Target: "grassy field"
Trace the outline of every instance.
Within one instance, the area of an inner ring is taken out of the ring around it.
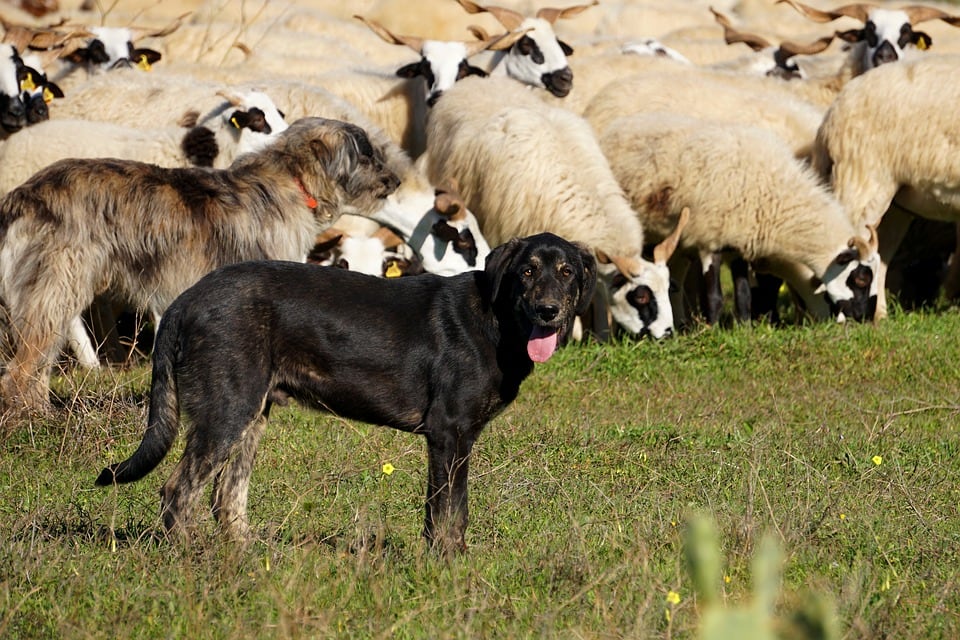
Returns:
[[[786,635],[801,628],[801,611],[825,624],[825,631],[790,637],[895,638],[960,638],[960,464],[957,459],[960,376],[960,312],[898,314],[880,326],[840,325],[695,331],[661,343],[634,341],[569,346],[535,371],[515,404],[487,428],[473,451],[467,555],[447,560],[428,552],[419,538],[425,489],[425,446],[419,437],[290,408],[275,410],[254,471],[249,510],[259,537],[247,550],[221,544],[210,525],[190,549],[173,546],[158,535],[158,490],[178,458],[182,439],[160,468],[138,483],[117,488],[95,489],[92,482],[103,465],[125,458],[139,443],[145,417],[148,368],[60,376],[53,381],[62,407],[50,419],[17,425],[0,445],[0,638],[688,638],[754,602],[753,560],[768,539],[780,553],[773,578],[777,628]],[[719,566],[698,592],[684,550],[718,554]],[[703,514],[717,527],[717,541],[685,548],[688,526]]]

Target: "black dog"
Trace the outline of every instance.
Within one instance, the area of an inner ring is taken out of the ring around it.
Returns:
[[[225,532],[241,539],[249,535],[246,511],[247,493],[254,456],[272,404],[294,398],[302,404],[349,418],[425,435],[428,445],[428,480],[424,536],[445,551],[465,549],[468,461],[474,442],[485,425],[516,398],[521,382],[567,338],[576,315],[583,313],[592,299],[597,270],[591,251],[547,232],[501,245],[488,256],[485,269],[446,278],[428,274],[390,281],[335,268],[276,261],[245,262],[215,270],[181,295],[163,315],[154,350],[150,410],[144,439],[132,458],[102,470],[97,485],[137,481],[153,469],[169,451],[178,432],[181,410],[191,421],[183,457],[161,491],[161,509],[167,530],[183,532],[203,487],[214,477],[213,512]]]

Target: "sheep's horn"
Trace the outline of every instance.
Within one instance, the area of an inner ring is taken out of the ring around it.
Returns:
[[[948,14],[941,10],[936,8],[919,5],[914,5],[901,8],[907,15],[911,25],[915,25],[925,21],[938,19],[952,26],[960,26],[960,17]]]
[[[141,27],[131,26],[127,28],[131,31],[132,40],[135,42],[142,38],[163,37],[175,32],[182,24],[185,18],[193,12],[186,12],[177,17],[166,26],[158,30]]]
[[[852,248],[856,248],[859,261],[865,261],[878,250],[878,238],[876,225],[866,225],[868,232],[868,237],[867,241],[858,235],[851,238],[848,242],[848,246]]]
[[[423,38],[413,36],[395,35],[375,20],[365,18],[359,15],[352,16],[361,21],[386,42],[397,45],[404,45],[421,54],[424,41]]]
[[[633,280],[639,277],[643,270],[642,262],[637,257],[621,256],[607,256],[598,250],[597,254],[598,260],[603,263],[613,263],[618,270],[624,275]]]
[[[393,249],[403,244],[404,240],[388,227],[381,226],[372,235],[372,237],[380,240],[386,249]]]
[[[673,232],[657,245],[653,248],[654,264],[666,264],[676,249],[678,245],[681,233],[689,221],[690,213],[689,207],[684,207],[680,213],[676,227]]]
[[[467,56],[469,57],[484,50],[500,51],[509,49],[521,38],[534,29],[530,28],[511,32],[506,32],[498,36],[490,36],[486,30],[481,26],[477,25],[470,25],[466,28],[474,37],[478,42],[465,43],[467,47]]]
[[[828,22],[843,17],[850,17],[865,23],[868,18],[868,12],[874,5],[860,3],[841,6],[832,11],[821,11],[796,1],[797,0],[777,0],[777,3],[785,2],[791,6],[806,17],[817,22]]]
[[[514,31],[520,26],[524,19],[523,15],[515,11],[503,7],[493,6],[484,7],[475,3],[470,0],[457,0],[461,7],[470,14],[474,14],[486,12],[490,13],[505,27],[510,31]]]
[[[802,44],[790,42],[782,42],[776,55],[778,62],[784,61],[795,55],[813,55],[824,51],[832,42],[835,36],[831,35],[820,38],[812,43]]]
[[[466,205],[459,192],[459,186],[456,178],[451,176],[444,181],[435,191],[435,199],[434,208],[442,215],[450,220],[463,220],[466,216]]]
[[[242,102],[242,98],[234,94],[229,94],[224,90],[216,91],[216,95],[221,97],[231,104],[231,106],[237,107],[241,106]]]
[[[541,18],[553,24],[560,18],[570,18],[580,14],[587,9],[598,4],[598,0],[594,0],[591,4],[578,5],[562,9],[552,8],[542,8],[537,12],[536,17]]]
[[[724,37],[726,44],[744,43],[754,51],[759,51],[773,45],[769,41],[758,35],[745,32],[734,29],[726,16],[717,11],[711,6],[710,10],[713,14],[717,23],[723,27]]]
[[[315,247],[319,248],[322,251],[330,250],[339,245],[341,241],[346,234],[342,231],[334,227],[330,227],[317,234],[315,238]]]

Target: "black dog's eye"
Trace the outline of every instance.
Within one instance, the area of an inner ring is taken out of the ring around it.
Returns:
[[[574,272],[572,268],[568,265],[563,265],[560,269],[560,274],[564,277],[568,278],[572,276]]]
[[[522,275],[527,278],[532,277],[534,274],[534,269],[531,267],[527,267],[522,271]]]

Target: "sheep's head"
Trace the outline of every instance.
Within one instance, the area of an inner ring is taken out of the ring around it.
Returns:
[[[597,0],[589,4],[573,6],[563,9],[541,8],[534,17],[526,17],[512,10],[496,6],[481,6],[469,0],[456,0],[467,12],[473,14],[485,12],[492,14],[509,32],[523,34],[509,49],[504,62],[508,75],[524,83],[546,89],[558,97],[566,97],[572,88],[573,75],[566,58],[574,53],[572,47],[558,39],[552,25],[560,18],[570,18],[597,4]]]
[[[310,263],[347,269],[377,276],[390,278],[423,273],[422,266],[399,236],[386,227],[381,227],[370,236],[354,236],[335,228],[329,228],[317,236],[314,247],[308,255],[307,259]]]
[[[439,218],[431,228],[431,233],[442,243],[448,243],[454,252],[462,256],[467,265],[473,268],[483,268],[482,262],[478,267],[479,249],[477,239],[469,222],[469,213],[465,203],[459,193],[457,181],[453,178],[449,178],[444,184],[438,187],[435,192],[434,208]]]
[[[15,47],[9,44],[0,43],[0,126],[5,133],[14,133],[28,124],[26,106],[23,100],[20,84],[24,67],[23,62]]]
[[[835,33],[837,38],[860,46],[860,73],[882,64],[902,59],[910,48],[925,50],[932,45],[932,38],[925,32],[916,30],[914,26],[929,20],[939,19],[953,26],[960,26],[960,17],[948,14],[939,9],[920,5],[907,6],[901,9],[886,9],[863,3],[844,5],[832,11],[820,11],[794,0],[776,0],[787,3],[804,16],[816,22],[829,22],[842,17],[849,17],[861,22],[864,27]]]
[[[132,26],[126,27],[112,27],[100,26],[87,28],[91,35],[80,42],[63,48],[63,58],[90,71],[105,70],[122,67],[135,67],[142,70],[149,71],[155,63],[161,59],[161,53],[153,49],[137,46],[137,42],[146,38],[160,38],[176,31],[189,12],[178,17],[165,27],[156,29]]]
[[[469,75],[487,76],[485,71],[468,63],[471,57],[487,49],[498,50],[509,48],[520,35],[503,34],[475,41],[442,41],[413,36],[395,35],[376,21],[356,15],[355,18],[361,21],[383,40],[391,44],[406,46],[421,55],[420,61],[402,66],[396,72],[397,76],[405,78],[422,77],[426,83],[426,102],[428,106],[433,106],[444,91],[452,87],[455,82]]]
[[[815,294],[825,294],[832,315],[841,323],[848,318],[861,322],[873,319],[876,309],[879,283],[876,276],[880,265],[876,227],[868,224],[868,241],[856,235],[850,239],[846,247],[840,251],[828,267],[822,279],[822,283],[815,290]]]
[[[657,339],[672,335],[674,318],[670,296],[670,275],[667,262],[676,250],[682,232],[689,220],[690,210],[684,207],[679,216],[677,225],[673,232],[654,248],[654,261],[650,262],[639,257],[608,256],[601,251],[597,252],[600,265],[613,265],[616,269],[601,268],[610,292],[610,310],[616,322],[629,332],[642,336],[648,334]]]
[[[235,133],[238,144],[237,154],[258,151],[268,144],[279,134],[288,128],[284,114],[267,94],[255,89],[235,94],[217,93],[227,100],[230,106],[223,113],[230,130]]]
[[[804,77],[803,72],[793,59],[797,55],[812,55],[823,52],[832,42],[835,36],[826,36],[808,44],[803,44],[784,41],[778,46],[768,40],[762,36],[740,30],[734,27],[727,16],[715,10],[711,6],[710,10],[713,14],[717,23],[723,28],[724,40],[728,45],[743,43],[762,57],[759,61],[760,74],[781,78],[787,80]]]

